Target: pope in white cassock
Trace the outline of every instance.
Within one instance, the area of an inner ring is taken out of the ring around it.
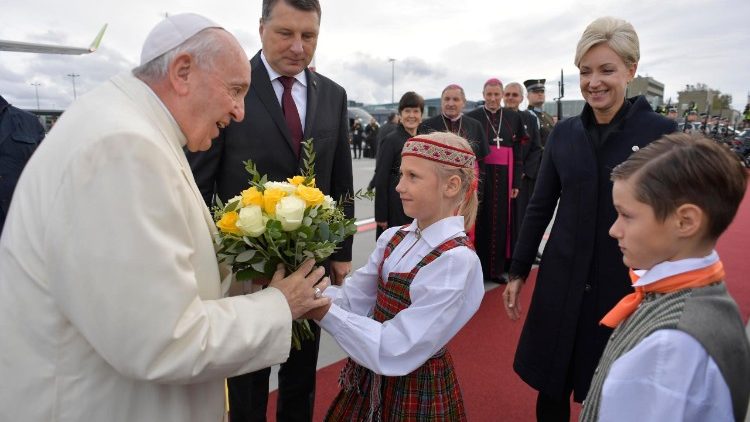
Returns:
[[[329,302],[328,298],[315,299],[313,286],[324,273],[310,262],[285,279],[279,271],[269,288],[255,294],[224,298],[212,237],[215,228],[181,149],[206,150],[222,126],[244,117],[243,99],[251,81],[248,59],[234,37],[206,18],[194,14],[172,15],[154,27],[144,43],[140,67],[114,78],[73,103],[26,166],[15,193],[0,243],[0,421],[53,421],[204,422],[224,419],[224,378],[285,362],[290,351],[292,319]]]

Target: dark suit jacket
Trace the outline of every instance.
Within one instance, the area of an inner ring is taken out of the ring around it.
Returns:
[[[292,140],[285,122],[281,106],[275,94],[267,71],[258,52],[250,61],[252,69],[251,86],[245,98],[245,119],[241,122],[233,122],[224,129],[207,152],[186,153],[197,183],[207,204],[211,205],[215,194],[224,202],[248,187],[249,176],[242,162],[252,158],[261,174],[267,174],[270,181],[285,181],[289,177],[299,174],[303,158],[297,158],[292,147]],[[326,77],[306,69],[307,83],[307,104],[303,139],[313,138],[316,159],[315,163],[316,185],[325,193],[337,200],[351,195],[353,191],[352,167],[348,137],[347,98],[345,90],[340,86]],[[351,261],[351,238],[330,258],[337,261]],[[351,219],[354,214],[354,200],[345,202],[345,214]]]
[[[537,175],[542,156],[541,139],[536,117],[529,111],[518,111],[523,121],[529,139],[523,144],[521,153],[523,162],[523,174],[530,179],[535,180]]]
[[[399,181],[401,158],[401,152],[405,143],[411,136],[400,123],[396,129],[383,139],[376,163],[376,170],[374,180],[375,194],[375,219],[379,222],[387,221],[388,227],[399,226],[410,223],[413,219],[405,214],[399,193],[395,189]]]
[[[609,178],[613,168],[627,159],[636,147],[641,148],[677,128],[675,122],[655,113],[643,96],[627,99],[629,107],[610,135],[597,147],[587,130],[595,125],[591,106],[585,105],[581,114],[558,123],[551,133],[544,151],[533,195],[527,209],[513,257],[510,275],[528,275],[545,230],[556,211],[555,220],[544,251],[533,294],[515,356],[514,369],[528,385],[551,396],[564,397],[567,376],[572,376],[576,401],[583,401],[594,371],[611,331],[598,325],[599,320],[625,295],[632,292],[631,283],[616,240],[607,234],[616,217],[612,196],[612,183]]]
[[[43,128],[36,116],[11,105],[0,95],[0,234],[4,225],[4,221],[9,209],[12,196],[16,185],[23,169],[33,153],[44,137],[45,133]]]

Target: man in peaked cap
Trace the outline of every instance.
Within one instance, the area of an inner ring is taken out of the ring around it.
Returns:
[[[542,148],[546,145],[547,139],[554,125],[554,120],[549,114],[543,111],[542,107],[545,101],[545,79],[530,79],[523,82],[527,90],[528,108],[537,118]]]
[[[224,299],[212,235],[217,230],[193,179],[182,149],[205,150],[222,127],[244,118],[244,96],[250,84],[250,69],[243,50],[233,36],[201,15],[172,15],[155,27],[144,43],[140,67],[116,76],[72,104],[31,158],[17,186],[0,243],[0,331],[4,340],[0,352],[0,377],[7,387],[0,389],[0,421],[102,421],[217,422],[225,418],[225,378],[286,361],[290,351],[292,320],[330,301],[315,298],[313,286],[324,273],[310,261],[286,279],[279,271],[265,291]]]

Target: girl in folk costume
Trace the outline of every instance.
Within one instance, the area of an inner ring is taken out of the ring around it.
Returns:
[[[444,346],[468,321],[479,308],[484,292],[481,265],[465,233],[466,228],[474,224],[477,202],[474,168],[476,158],[466,140],[451,133],[433,133],[408,139],[402,151],[401,179],[397,187],[406,213],[415,219],[410,225],[389,228],[381,235],[367,264],[353,273],[341,287],[330,287],[324,293],[333,299],[332,304],[312,312],[313,316],[350,356],[340,378],[341,390],[329,409],[326,421],[466,421],[464,406],[451,357]]]

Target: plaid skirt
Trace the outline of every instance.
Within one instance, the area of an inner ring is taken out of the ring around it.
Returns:
[[[460,389],[450,354],[443,349],[410,374],[396,377],[380,376],[348,359],[340,381],[342,388],[325,415],[325,421],[339,421],[346,422],[355,421],[390,422],[413,421],[467,421]]]

